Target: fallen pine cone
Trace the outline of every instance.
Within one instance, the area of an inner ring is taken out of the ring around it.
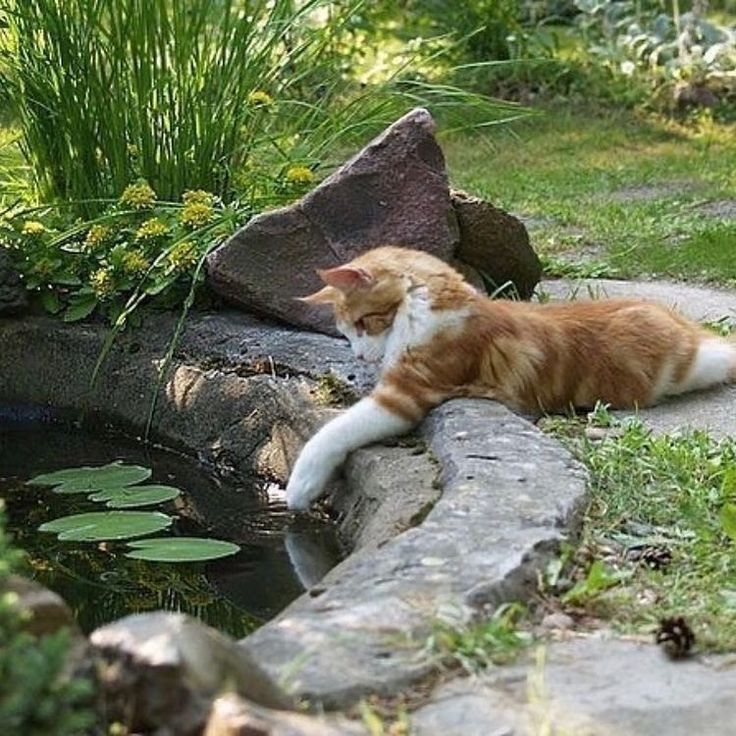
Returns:
[[[657,645],[661,645],[667,655],[673,659],[679,659],[688,655],[695,641],[695,635],[683,616],[662,619],[655,635],[655,641]]]

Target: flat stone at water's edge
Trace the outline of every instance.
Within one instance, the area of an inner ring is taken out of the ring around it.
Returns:
[[[585,492],[585,473],[561,446],[500,405],[482,400],[455,400],[433,411],[421,431],[442,466],[442,496],[420,525],[401,534],[377,549],[359,550],[326,576],[312,597],[303,597],[268,625],[241,642],[277,679],[285,677],[292,692],[331,707],[343,707],[371,691],[390,693],[425,676],[434,665],[423,646],[439,618],[465,621],[481,608],[524,597],[536,583],[536,573],[569,532],[562,525],[572,525]]]

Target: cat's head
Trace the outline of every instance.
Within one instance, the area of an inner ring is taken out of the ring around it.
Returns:
[[[368,251],[347,264],[317,272],[325,284],[323,289],[302,299],[309,304],[329,304],[334,309],[337,329],[349,339],[356,357],[371,362],[380,362],[385,355],[388,341],[400,321],[404,334],[395,336],[399,347],[410,339],[409,331],[420,327],[428,334],[432,333],[442,314],[460,307],[477,293],[460,274],[443,261],[425,252],[397,246],[382,246]]]
[[[302,299],[309,304],[327,304],[333,307],[337,329],[348,339],[356,358],[370,362],[380,362],[385,354],[387,341],[398,312],[412,283],[408,276],[395,273],[384,268],[371,267],[370,263],[363,265],[351,264],[317,271],[326,286],[315,293]]]

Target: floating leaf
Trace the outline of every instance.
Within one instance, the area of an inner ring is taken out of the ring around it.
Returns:
[[[39,527],[40,531],[58,533],[58,539],[66,541],[90,541],[123,539],[140,536],[160,531],[171,525],[173,518],[158,512],[112,511],[110,512],[91,512],[62,517],[43,524]]]
[[[107,488],[90,495],[90,500],[98,502],[107,502],[107,506],[111,508],[124,508],[151,505],[174,499],[182,492],[174,487],[162,485],[146,485],[144,486],[131,486],[119,488]]]
[[[215,559],[235,554],[240,550],[239,546],[233,543],[219,540],[190,537],[174,537],[170,538],[152,538],[128,543],[133,551],[126,553],[126,557],[151,561],[170,562],[191,562]]]
[[[150,469],[134,465],[125,465],[118,462],[98,467],[88,467],[70,468],[51,473],[39,475],[27,482],[33,485],[58,486],[53,491],[61,494],[96,491],[108,488],[119,488],[140,482],[150,477],[151,473]]]

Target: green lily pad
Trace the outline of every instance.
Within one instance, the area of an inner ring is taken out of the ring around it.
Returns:
[[[116,462],[104,466],[96,467],[88,467],[70,468],[37,476],[26,483],[34,485],[57,486],[53,492],[64,494],[80,493],[101,490],[107,488],[118,488],[138,483],[149,478],[151,474],[150,469],[135,465],[126,465]]]
[[[219,540],[190,537],[173,537],[169,538],[152,538],[128,543],[133,551],[126,553],[126,557],[151,561],[170,562],[192,562],[216,559],[234,554],[240,550],[239,546],[233,543]]]
[[[62,517],[43,524],[39,527],[40,531],[58,533],[58,539],[65,541],[93,541],[123,539],[141,536],[160,531],[171,525],[173,518],[159,512],[110,511],[112,512],[91,512]]]
[[[89,496],[90,500],[98,502],[107,502],[107,506],[111,508],[125,508],[152,505],[173,499],[180,495],[181,491],[174,487],[162,485],[144,485],[142,486],[131,486],[120,488],[106,488]]]

